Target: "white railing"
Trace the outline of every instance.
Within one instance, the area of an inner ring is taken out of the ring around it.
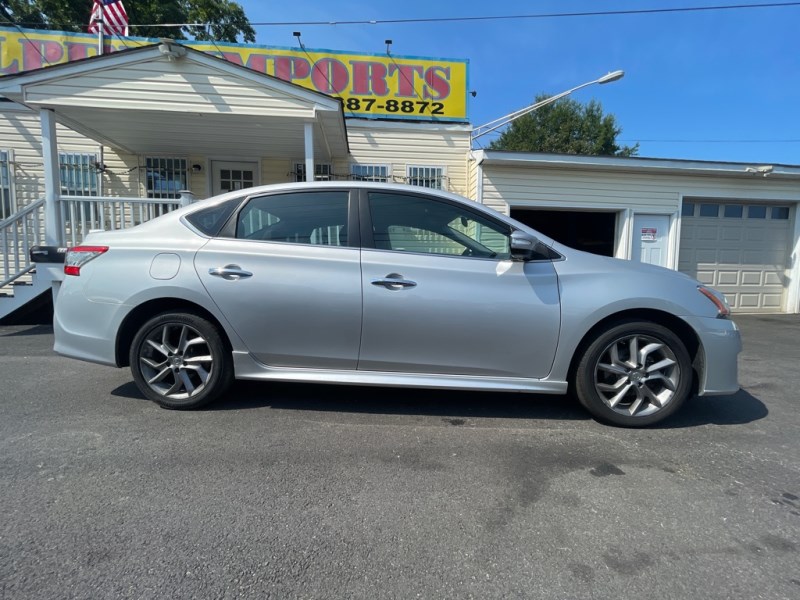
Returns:
[[[70,196],[62,196],[59,201],[60,219],[63,229],[63,241],[65,246],[74,246],[80,243],[91,230],[107,230],[126,229],[167,213],[181,206],[186,201],[179,199],[159,199],[124,197]]]
[[[41,244],[44,239],[44,206],[45,202],[43,199],[32,203],[8,218],[0,221],[0,251],[2,251],[2,258],[0,278],[0,288],[12,283],[31,271],[35,268],[35,264],[30,261],[29,250],[32,246]]]

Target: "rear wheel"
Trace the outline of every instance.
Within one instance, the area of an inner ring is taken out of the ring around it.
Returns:
[[[617,324],[599,334],[586,350],[577,367],[575,377],[575,390],[581,404],[598,420],[615,425],[634,427],[654,424],[674,413],[685,402],[691,391],[692,370],[690,357],[683,342],[668,329],[658,324],[645,321],[632,321]]]
[[[221,395],[229,386],[233,379],[232,359],[216,327],[206,319],[192,313],[164,313],[151,319],[143,325],[135,336],[130,352],[130,365],[135,382],[144,395],[165,408],[178,409],[193,409],[207,404]]]

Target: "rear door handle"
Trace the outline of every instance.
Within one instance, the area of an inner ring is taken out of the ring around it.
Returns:
[[[371,281],[372,285],[381,286],[385,287],[387,289],[397,290],[416,287],[417,283],[413,281],[405,279],[400,274],[392,273],[383,278],[377,279]]]
[[[238,265],[230,264],[223,267],[210,268],[208,271],[210,275],[220,277],[226,280],[234,281],[245,278],[252,277],[253,273],[242,269]]]

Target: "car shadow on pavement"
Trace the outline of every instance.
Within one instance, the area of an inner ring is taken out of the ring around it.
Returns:
[[[399,415],[443,416],[456,419],[460,417],[571,420],[590,420],[588,413],[571,397],[552,395],[396,388],[289,383],[237,381],[226,395],[205,409],[209,412],[269,408],[284,410]],[[765,418],[769,411],[763,402],[744,389],[732,395],[693,398],[675,415],[654,427],[660,429],[671,429],[710,425],[741,425]],[[141,399],[145,399],[132,381],[111,391],[114,396]]]
[[[574,400],[561,396],[431,389],[275,383],[267,386],[254,382],[238,382],[226,398],[210,407],[211,410],[225,410],[246,408],[264,402],[275,409],[396,415],[394,414],[452,417],[587,420],[588,416]]]
[[[203,409],[211,412],[269,408],[284,410],[372,414],[491,418],[589,420],[589,416],[573,399],[564,396],[426,389],[271,382],[236,381],[226,395]],[[115,396],[145,399],[134,383],[129,382],[110,392]]]
[[[653,428],[664,429],[690,427],[710,424],[719,425],[740,425],[756,421],[764,418],[770,413],[762,401],[743,389],[738,390],[734,395],[698,397],[692,398],[673,416],[662,423],[656,424]]]

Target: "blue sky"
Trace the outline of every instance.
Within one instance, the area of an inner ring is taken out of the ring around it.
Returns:
[[[470,101],[470,119],[477,125],[529,104],[538,92],[558,93],[617,69],[625,70],[625,78],[615,83],[581,89],[573,97],[579,101],[600,100],[605,111],[614,114],[623,129],[620,139],[629,144],[641,141],[639,156],[767,163],[800,164],[800,6],[705,12],[496,21],[390,25],[256,26],[258,44],[294,46],[293,31],[300,30],[306,47],[383,53],[385,38],[393,39],[393,54],[470,59],[470,87],[478,92]],[[528,14],[756,3],[768,3],[764,0],[621,0],[437,1],[408,0],[398,3],[352,0],[303,0],[296,2],[239,0],[251,21],[325,21]],[[744,142],[726,140],[770,140]]]

